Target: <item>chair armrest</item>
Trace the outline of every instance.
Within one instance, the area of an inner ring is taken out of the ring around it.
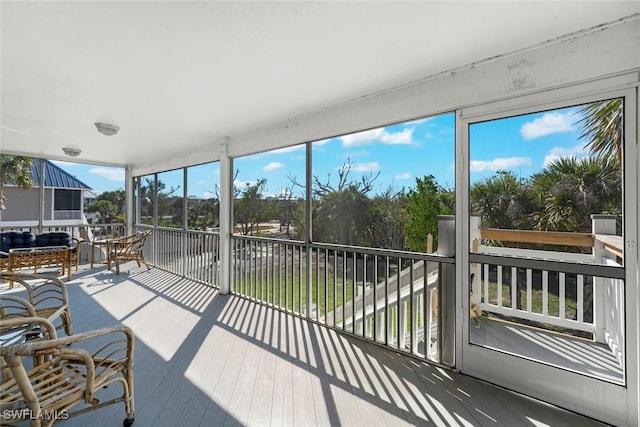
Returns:
[[[5,320],[14,317],[37,317],[36,311],[32,304],[23,298],[11,295],[0,295],[0,319]]]
[[[54,302],[58,305],[69,305],[68,295],[66,285],[63,281],[55,277],[41,274],[18,273],[8,272],[1,272],[0,276],[3,280],[12,281],[21,285],[26,289],[28,295],[28,299],[30,303],[37,311],[42,308],[47,307],[52,307]],[[38,283],[28,283],[27,280],[33,280]]]
[[[5,356],[8,354],[17,354],[18,347],[28,340],[34,340],[30,343],[38,342],[35,340],[44,340],[49,341],[57,339],[57,334],[55,326],[48,320],[42,317],[15,317],[3,318],[0,327],[0,340],[3,344],[0,348],[0,356]],[[38,336],[32,336],[36,330]],[[43,337],[39,337],[41,333]]]
[[[17,344],[10,347],[17,347],[11,351],[18,355],[27,356],[31,356],[34,352],[63,347],[73,344],[82,342],[90,339],[108,335],[120,333],[124,334],[126,341],[131,349],[131,354],[133,350],[134,335],[132,331],[129,327],[122,325],[88,331],[74,334],[74,335],[46,340]],[[51,323],[42,318],[36,317],[34,318],[12,319],[9,322],[19,322],[28,323],[32,322],[45,323]],[[94,355],[98,353],[107,346],[102,346]],[[55,337],[55,328],[53,330]]]

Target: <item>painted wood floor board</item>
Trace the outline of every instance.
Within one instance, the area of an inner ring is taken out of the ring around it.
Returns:
[[[288,427],[293,425],[293,366],[288,359],[288,340],[284,333],[289,316],[279,311],[274,318],[274,327],[278,332],[273,336],[276,340],[276,350],[278,357],[276,361],[275,373],[276,381],[273,389],[272,404],[271,421],[270,425],[275,427],[280,426]]]

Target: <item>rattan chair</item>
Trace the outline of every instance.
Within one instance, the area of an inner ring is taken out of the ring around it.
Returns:
[[[2,376],[0,388],[0,404],[3,425],[30,422],[31,426],[50,426],[56,421],[116,403],[124,403],[126,415],[123,425],[130,426],[134,421],[134,399],[133,366],[134,336],[128,327],[120,326],[81,333],[57,339],[55,327],[46,319],[39,317],[13,317],[2,321],[0,328],[0,337],[11,337],[0,348],[0,361]],[[109,386],[119,383],[122,387],[122,394],[113,395]],[[38,335],[34,337],[33,332],[38,330]]]
[[[107,261],[108,269],[111,269],[111,264],[114,263],[116,267],[116,274],[120,274],[120,263],[128,261],[136,261],[139,268],[142,261],[149,271],[150,267],[145,260],[143,252],[145,242],[151,231],[144,232],[121,239],[110,241],[107,246]]]
[[[63,329],[66,335],[72,335],[73,331],[70,308],[66,284],[61,280],[55,277],[46,275],[21,273],[0,272],[0,279],[12,283],[17,283],[26,289],[26,294],[24,299],[34,308],[36,317],[42,317],[53,323],[57,329]],[[15,305],[15,297],[11,294],[0,294],[0,300],[11,300]],[[0,313],[1,316],[6,316],[10,314],[7,310],[8,306],[4,303],[5,314]]]

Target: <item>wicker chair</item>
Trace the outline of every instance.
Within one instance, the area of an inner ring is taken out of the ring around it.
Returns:
[[[35,274],[18,273],[0,272],[0,279],[12,283],[17,283],[23,286],[27,293],[24,299],[32,306],[35,311],[35,316],[44,318],[56,325],[56,329],[63,329],[66,335],[72,335],[73,331],[70,308],[66,285],[62,280],[51,276]],[[11,310],[7,311],[10,307],[15,307],[15,304],[21,304],[20,298],[10,295],[0,295],[0,301],[6,301],[3,306],[0,316],[4,318],[11,315]],[[8,305],[7,301],[11,301],[13,305]]]
[[[50,426],[56,421],[120,402],[124,403],[126,415],[123,425],[128,426],[134,423],[133,364],[134,338],[132,332],[128,327],[120,326],[91,331],[57,339],[54,326],[46,319],[39,317],[14,317],[1,321],[0,336],[11,337],[0,348],[0,364],[3,382],[0,386],[0,405],[3,425],[29,421],[31,426]],[[122,386],[123,394],[115,396],[104,388],[117,383]],[[39,331],[38,337],[33,335],[33,331]],[[98,401],[103,397],[109,400]]]
[[[120,263],[133,260],[137,262],[138,267],[140,267],[142,261],[149,271],[150,267],[144,259],[143,250],[145,242],[151,231],[147,231],[142,233],[115,240],[110,241],[107,246],[107,261],[108,269],[111,269],[111,264],[114,263],[116,267],[116,274],[120,274]]]

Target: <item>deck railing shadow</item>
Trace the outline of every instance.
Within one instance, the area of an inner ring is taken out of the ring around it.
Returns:
[[[173,383],[185,377],[181,374],[187,369],[186,363],[194,350],[190,345],[181,346],[180,353],[175,355],[176,360],[183,361],[184,365],[174,360],[166,360],[144,341],[136,336],[134,360],[135,400],[136,409],[134,426],[152,426],[199,425],[200,419],[192,423],[198,412],[189,411],[186,406],[176,407],[174,411],[163,411],[153,404],[162,395],[173,395],[176,389],[163,386],[168,382]],[[94,295],[87,292],[82,279],[69,283],[68,289],[72,310],[72,319],[76,333],[122,323],[124,319],[116,317],[95,300]],[[113,405],[63,421],[58,424],[68,427],[92,425],[97,427],[102,426],[120,425],[125,415],[123,405]],[[181,392],[201,401],[207,401],[208,412],[221,414],[222,421],[232,425],[242,424],[195,385],[188,381],[181,381]],[[189,335],[197,342],[203,338],[200,334],[206,333],[206,328],[194,328]],[[116,384],[102,393],[120,392]],[[95,340],[87,350],[101,346],[100,340]],[[18,297],[24,291],[16,290],[11,292]],[[129,278],[116,284],[126,286]],[[107,394],[95,396],[106,401]],[[206,319],[208,324],[212,319]],[[85,281],[91,278],[87,276]]]

